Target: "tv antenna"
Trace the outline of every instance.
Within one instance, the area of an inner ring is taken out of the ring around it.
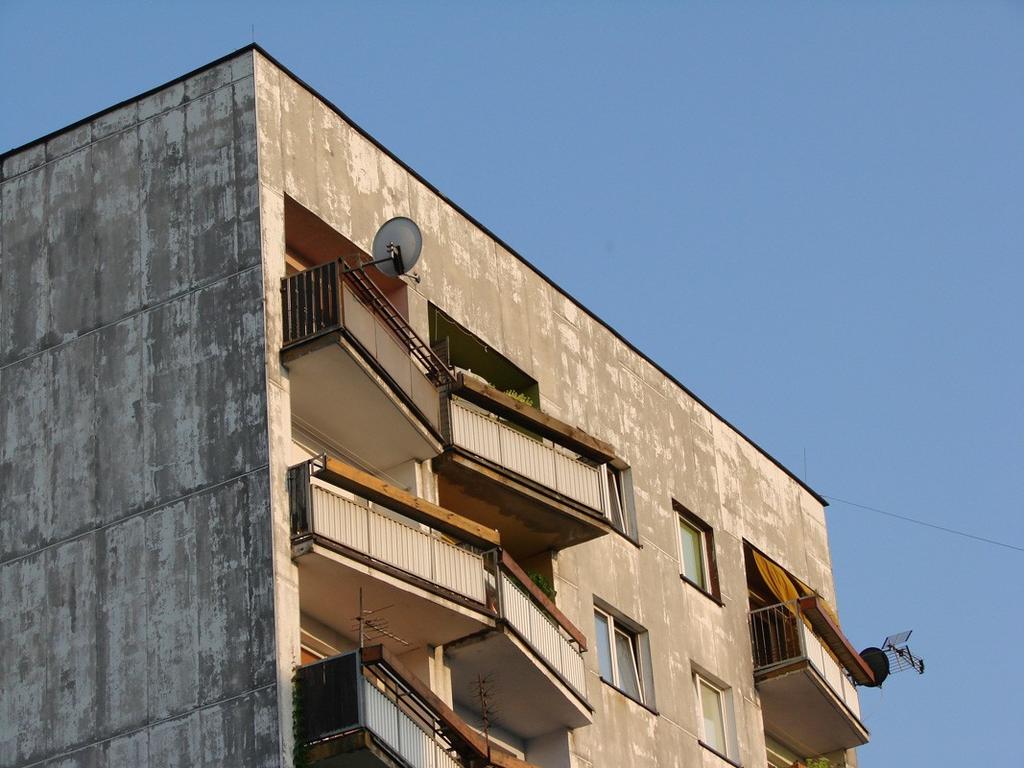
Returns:
[[[344,268],[343,274],[371,266],[375,266],[380,272],[391,277],[397,277],[410,271],[418,261],[422,251],[422,235],[416,223],[408,218],[399,216],[388,220],[378,230],[372,243],[371,261]]]
[[[364,648],[367,642],[372,642],[382,638],[386,638],[406,647],[410,645],[408,641],[393,632],[389,628],[390,620],[378,615],[394,606],[390,605],[374,609],[368,609],[364,608],[362,587],[359,591],[359,615],[354,620],[359,636],[359,649]]]
[[[923,659],[914,655],[906,643],[914,630],[907,630],[889,636],[884,640],[881,647],[870,647],[863,650],[860,655],[872,670],[875,678],[875,687],[880,686],[889,674],[903,671],[912,668],[920,674],[924,673],[925,665]]]

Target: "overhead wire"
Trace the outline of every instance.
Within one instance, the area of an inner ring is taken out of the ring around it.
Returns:
[[[964,531],[936,524],[866,505],[825,494],[821,495],[830,501],[861,509],[870,511],[907,522],[996,546],[1024,553],[1024,547],[998,540],[985,537]]]

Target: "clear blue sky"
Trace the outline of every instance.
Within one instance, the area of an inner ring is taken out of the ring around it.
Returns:
[[[0,0],[0,150],[13,147],[151,87],[250,42],[252,24],[258,42],[797,473],[825,494],[1024,546],[1024,300],[1024,5],[992,2],[521,4],[513,11],[492,3],[415,6],[280,3],[68,4]],[[861,699],[873,742],[861,751],[863,766],[1021,765],[1024,553],[967,540],[838,503],[827,511],[844,628],[858,646],[877,644],[889,633],[913,627],[913,646],[929,663],[925,677],[904,673]]]

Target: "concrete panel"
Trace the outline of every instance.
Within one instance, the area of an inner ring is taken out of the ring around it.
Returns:
[[[0,284],[0,365],[19,359],[37,347],[48,328],[49,310],[48,272],[46,254],[46,221],[42,202],[46,195],[47,173],[41,168],[23,174],[3,183],[0,196],[3,213],[3,226],[0,230],[2,280]]]
[[[196,548],[196,585],[199,596],[195,621],[198,627],[198,668],[201,684],[200,703],[204,704],[236,695],[257,685],[268,682],[265,666],[259,662],[272,645],[270,634],[273,628],[266,618],[272,608],[266,588],[254,593],[252,585],[264,581],[272,569],[267,542],[269,535],[266,475],[261,472],[227,484],[211,492],[196,497],[188,503],[194,510]],[[255,656],[254,649],[264,655]]]
[[[53,377],[53,361],[51,356],[36,356],[0,369],[0,390],[5,395],[0,401],[0,497],[4,514],[0,515],[0,559],[5,560],[37,549],[50,540],[53,524],[50,463],[36,458],[50,456],[49,428],[53,418],[50,409],[50,388]]]
[[[47,728],[38,713],[46,692],[46,666],[38,662],[39,650],[46,629],[47,579],[44,553],[40,552],[20,560],[0,565],[0,655],[4,679],[16,680],[18,684],[4,685],[4,694],[0,699],[0,757],[0,764],[7,766],[24,764],[37,756],[45,754]]]
[[[164,300],[183,291],[191,282],[190,240],[188,235],[190,192],[187,167],[184,161],[186,150],[185,109],[175,109],[161,113],[139,126],[141,188],[140,232],[141,266],[144,275],[143,302],[147,305]]]
[[[42,704],[41,717],[45,730],[46,753],[60,752],[64,747],[80,745],[91,741],[96,725],[97,682],[96,673],[96,651],[98,600],[95,575],[95,550],[90,536],[66,542],[44,551],[44,567],[46,571],[47,594],[44,609],[45,618],[44,631],[38,638],[46,649],[46,684]]]
[[[201,748],[200,744],[201,726],[200,713],[196,711],[182,717],[159,723],[149,729],[149,765],[165,768],[191,768],[201,764]]]
[[[140,181],[139,140],[137,130],[119,132],[94,144],[91,153],[93,157],[92,201],[95,240],[91,243],[98,322],[108,323],[134,312],[141,306],[141,260],[139,228],[139,189]]]
[[[99,595],[99,612],[96,636],[97,681],[104,681],[97,689],[97,736],[103,737],[141,726],[147,722],[147,696],[149,689],[146,637],[137,637],[140,628],[149,626],[146,558],[147,548],[146,525],[144,517],[136,516],[100,531],[96,537],[97,588]]]
[[[136,315],[123,322],[106,327],[97,332],[95,361],[96,475],[103,480],[95,486],[96,521],[101,526],[140,511],[145,507],[144,440],[144,417],[145,378],[143,368],[142,318]]]
[[[2,173],[0,179],[9,179],[38,167],[44,163],[46,159],[45,145],[39,144],[22,151],[7,158],[3,161]]]
[[[149,764],[148,733],[144,731],[138,731],[109,741],[104,746],[105,750],[105,768],[147,768]]]
[[[195,708],[198,702],[199,681],[197,605],[196,538],[193,506],[183,500],[167,506],[146,517],[147,627],[147,686],[153,692],[148,701],[148,720],[159,720],[181,714]]]
[[[37,349],[41,343],[46,346],[66,341],[99,325],[100,319],[97,296],[92,288],[97,266],[94,256],[95,216],[91,203],[93,196],[93,173],[91,153],[85,150],[61,157],[45,166],[46,176],[45,217],[46,221],[47,285],[49,290],[50,318],[46,335],[32,347]]]
[[[99,481],[96,464],[98,432],[96,405],[95,366],[97,334],[90,334],[73,342],[56,348],[51,353],[53,358],[52,379],[45,384],[50,396],[48,408],[50,423],[45,436],[51,463],[48,487],[51,494],[52,521],[49,535],[44,535],[44,543],[65,538],[95,527],[97,522],[96,492]]]

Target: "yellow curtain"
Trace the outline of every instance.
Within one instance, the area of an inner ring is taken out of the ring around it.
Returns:
[[[782,603],[789,603],[804,595],[797,587],[797,580],[793,579],[786,571],[772,562],[755,550],[752,554],[757,568],[765,583],[777,599]]]

